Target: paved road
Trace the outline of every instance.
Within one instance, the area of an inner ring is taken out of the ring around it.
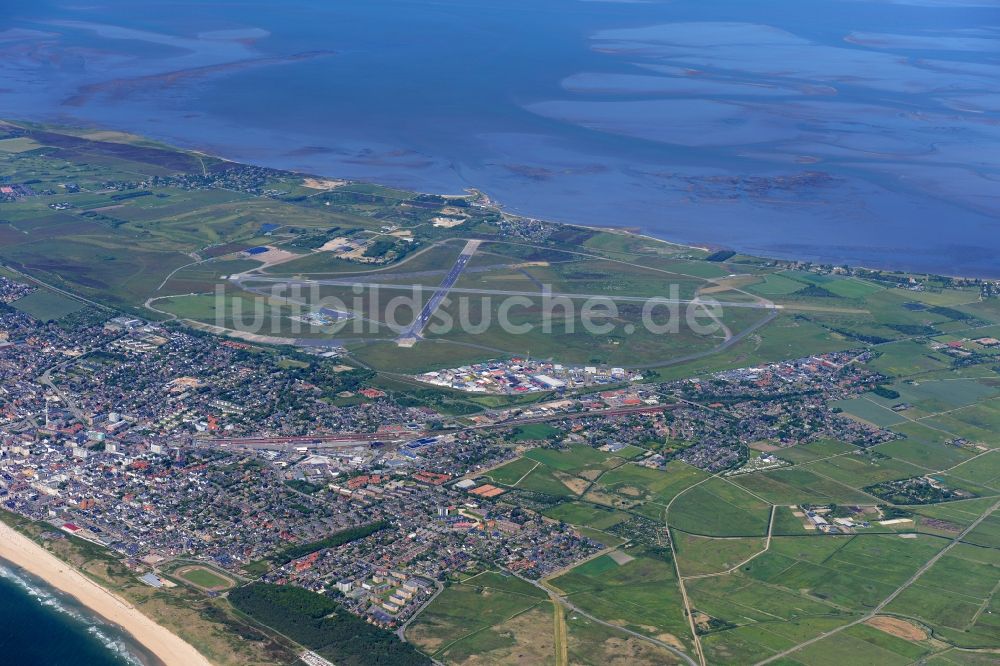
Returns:
[[[505,290],[472,288],[466,287],[452,288],[458,275],[454,274],[455,268],[461,263],[463,269],[466,262],[461,256],[436,293],[445,287],[445,294],[449,291],[465,294],[482,295],[540,297],[563,298],[583,300],[599,300],[644,303],[655,300],[658,304],[668,305],[673,304],[709,304],[705,298],[676,299],[653,296],[629,296],[605,294],[592,294],[565,292],[544,292],[528,290]],[[279,283],[291,285],[316,285],[404,290],[409,291],[422,285],[396,284],[381,282],[363,282],[344,278],[303,280],[284,278],[264,278],[256,276],[242,276],[234,280],[245,289],[254,290],[254,287],[243,286],[243,282],[258,283]],[[767,301],[719,301],[718,305],[724,308],[728,307],[776,311],[784,307]]]

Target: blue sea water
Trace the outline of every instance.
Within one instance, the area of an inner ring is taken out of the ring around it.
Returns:
[[[49,588],[40,580],[13,566],[0,561],[0,664],[15,666],[137,666],[154,663],[154,658],[148,655],[125,634],[92,615],[70,598]]]
[[[78,2],[42,0],[5,9],[0,16],[0,116],[82,123],[132,131],[232,158],[333,176],[366,179],[428,191],[452,192],[475,186],[522,214],[586,224],[634,228],[666,239],[739,249],[773,256],[1000,277],[1000,0],[351,0]]]

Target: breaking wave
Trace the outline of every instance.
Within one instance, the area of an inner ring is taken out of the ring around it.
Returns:
[[[84,614],[70,606],[54,594],[36,584],[24,576],[7,566],[0,564],[0,577],[14,584],[44,607],[68,617],[86,627],[86,631],[103,645],[106,649],[114,654],[124,663],[133,666],[144,666],[144,662],[136,656],[126,642],[108,632],[108,626],[97,621],[92,617]]]

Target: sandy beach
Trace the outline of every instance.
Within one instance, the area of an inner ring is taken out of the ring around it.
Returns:
[[[177,636],[154,622],[126,601],[104,589],[26,537],[5,524],[0,523],[0,557],[22,568],[56,588],[72,596],[82,604],[108,621],[119,626],[168,666],[207,666],[211,663],[190,645]]]

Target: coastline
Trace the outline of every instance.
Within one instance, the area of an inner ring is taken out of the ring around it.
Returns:
[[[709,252],[717,250],[732,250],[737,253],[755,257],[767,261],[778,261],[787,262],[808,261],[815,264],[837,262],[798,259],[759,255],[752,251],[745,251],[738,248],[713,243],[680,241],[654,235],[639,228],[611,225],[599,225],[532,217],[526,213],[510,212],[502,202],[487,194],[477,186],[469,186],[465,188],[466,195],[445,194],[438,192],[424,192],[417,190],[411,190],[417,194],[455,198],[472,195],[482,195],[487,197],[492,207],[501,214],[548,224],[580,228],[603,233],[616,233],[684,248]],[[315,174],[295,169],[268,166],[263,164],[249,163],[234,159],[196,147],[177,147],[178,150],[235,164],[251,164],[298,175],[305,178],[312,177],[343,180],[347,183],[367,184],[388,187],[402,187],[374,181],[360,180],[344,176]],[[960,280],[978,280],[991,281],[1000,279],[1000,273],[995,277],[980,275],[968,275],[949,273],[937,273],[920,270],[867,265],[858,263],[847,263],[850,268],[877,272],[909,274]],[[157,139],[166,145],[174,147],[167,139]],[[101,129],[110,130],[113,128],[100,126]]]
[[[21,568],[44,581],[49,585],[71,596],[81,604],[107,621],[121,628],[166,666],[210,666],[210,662],[191,645],[152,620],[126,601],[92,581],[68,564],[62,561],[26,536],[0,521],[0,558]]]
[[[408,190],[418,194],[455,198],[478,194],[487,197],[492,207],[501,214],[554,225],[582,228],[597,232],[616,233],[684,248],[704,251],[729,250],[768,261],[791,262],[803,262],[841,265],[839,261],[776,256],[728,245],[698,241],[681,241],[657,235],[634,226],[586,223],[535,217],[529,213],[512,211],[501,201],[494,198],[475,184],[464,187],[465,195],[423,191],[406,186],[333,174],[321,174],[288,167],[271,165],[264,161],[247,161],[226,156],[191,141],[185,141],[178,137],[145,134],[138,135],[180,152],[210,158],[237,165],[256,166],[306,177],[343,180],[347,183],[367,184]],[[886,273],[920,275],[957,280],[976,280],[991,281],[1000,280],[1000,275],[966,274],[955,272],[935,272],[919,269],[877,265],[860,262],[846,262],[851,268]],[[68,125],[49,119],[39,120],[15,119],[0,116],[0,123],[36,125],[57,130],[63,127],[108,131],[132,131],[94,121],[83,124],[77,118],[76,124]]]

